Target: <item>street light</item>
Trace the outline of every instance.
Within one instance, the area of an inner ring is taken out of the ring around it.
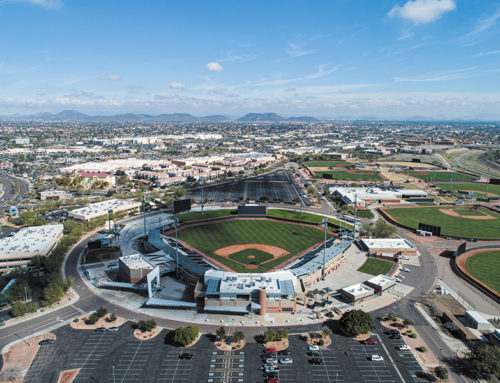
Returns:
[[[115,369],[113,364],[112,366],[113,381],[115,383],[116,383],[115,374]]]
[[[356,224],[357,218],[356,220],[357,212],[357,194],[355,194],[355,201],[354,216],[354,220],[353,235],[353,239],[355,242],[356,238]]]
[[[324,243],[323,260],[322,275],[322,279],[325,280],[325,271],[326,253],[326,242],[327,234],[328,220],[329,219],[325,218],[321,221],[321,225],[324,225]]]

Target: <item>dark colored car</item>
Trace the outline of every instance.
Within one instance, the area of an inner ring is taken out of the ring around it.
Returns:
[[[100,328],[96,328],[95,331],[96,332],[105,332],[108,330],[104,327],[98,327]]]
[[[39,342],[39,345],[48,345],[56,343],[54,339],[44,339]]]
[[[188,360],[190,360],[194,358],[194,355],[189,353],[182,353],[179,355],[179,359]]]
[[[265,374],[267,378],[271,378],[278,377],[278,373],[277,371],[274,371],[266,373]]]
[[[399,335],[395,335],[391,336],[391,339],[399,340],[402,339],[401,335],[397,334]]]
[[[291,356],[291,352],[289,350],[285,350],[283,351],[279,351],[278,354],[280,356]]]
[[[323,359],[316,357],[311,359],[310,358],[309,363],[314,364],[323,364]]]

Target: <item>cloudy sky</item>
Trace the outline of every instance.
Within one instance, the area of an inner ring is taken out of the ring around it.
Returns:
[[[299,115],[333,118],[404,118],[408,117],[500,119],[500,0],[265,0],[212,1],[82,0],[0,0],[0,114],[7,114],[74,109],[91,114],[188,112],[196,115],[219,114],[237,116],[250,112],[275,112],[286,116]]]

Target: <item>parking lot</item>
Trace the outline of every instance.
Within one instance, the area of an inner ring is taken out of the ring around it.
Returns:
[[[53,332],[58,339],[54,345],[41,346],[26,376],[24,381],[30,383],[57,381],[60,370],[81,369],[74,381],[78,383],[99,381],[108,383],[157,382],[171,383],[186,382],[228,383],[265,382],[265,375],[262,368],[265,358],[263,345],[249,342],[243,350],[219,351],[209,337],[202,336],[197,344],[189,348],[179,348],[165,343],[166,329],[153,339],[145,341],[138,340],[133,337],[131,324],[127,323],[116,333],[102,333],[91,331],[73,330],[68,325]],[[311,364],[306,341],[298,335],[291,335],[289,339],[289,356],[294,361],[290,364],[279,364],[278,378],[282,382],[345,383],[349,382],[370,383],[386,383],[421,382],[415,376],[420,367],[410,351],[399,351],[397,345],[403,344],[402,340],[391,339],[379,329],[372,338],[377,339],[377,344],[365,344],[334,333],[332,344],[320,351],[323,364]],[[180,359],[179,355],[184,352],[194,355],[192,359]],[[383,361],[370,361],[372,353],[383,357]]]

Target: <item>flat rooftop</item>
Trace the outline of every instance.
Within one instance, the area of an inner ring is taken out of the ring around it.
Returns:
[[[205,273],[204,278],[206,283],[210,279],[220,280],[220,284],[219,288],[220,292],[229,293],[234,293],[249,294],[257,290],[266,290],[266,293],[284,293],[292,284],[292,288],[296,283],[296,277],[289,271],[280,271],[271,273],[257,274],[241,274],[214,270],[210,270]]]
[[[374,289],[361,283],[359,283],[346,287],[342,288],[342,290],[354,296],[354,297],[366,294],[367,293],[373,293]]]
[[[381,274],[372,278],[367,281],[369,283],[377,286],[382,287],[395,281],[394,278],[389,277]]]
[[[0,238],[0,256],[12,254],[27,253],[42,253],[42,254],[49,250],[54,240],[62,234],[64,229],[63,225],[45,225],[41,226],[35,226],[23,228],[10,237]]]
[[[148,262],[140,255],[138,254],[131,254],[133,255],[123,256],[118,259],[123,262],[125,265],[131,269],[153,269],[153,266]]]
[[[368,249],[414,249],[417,247],[407,240],[406,239],[396,238],[387,239],[383,238],[384,239],[362,239],[362,241]]]
[[[110,210],[114,211],[120,209],[127,208],[134,208],[140,206],[140,202],[129,200],[124,200],[112,199],[105,201],[99,202],[89,205],[85,207],[73,210],[69,213],[85,216],[107,213]]]

